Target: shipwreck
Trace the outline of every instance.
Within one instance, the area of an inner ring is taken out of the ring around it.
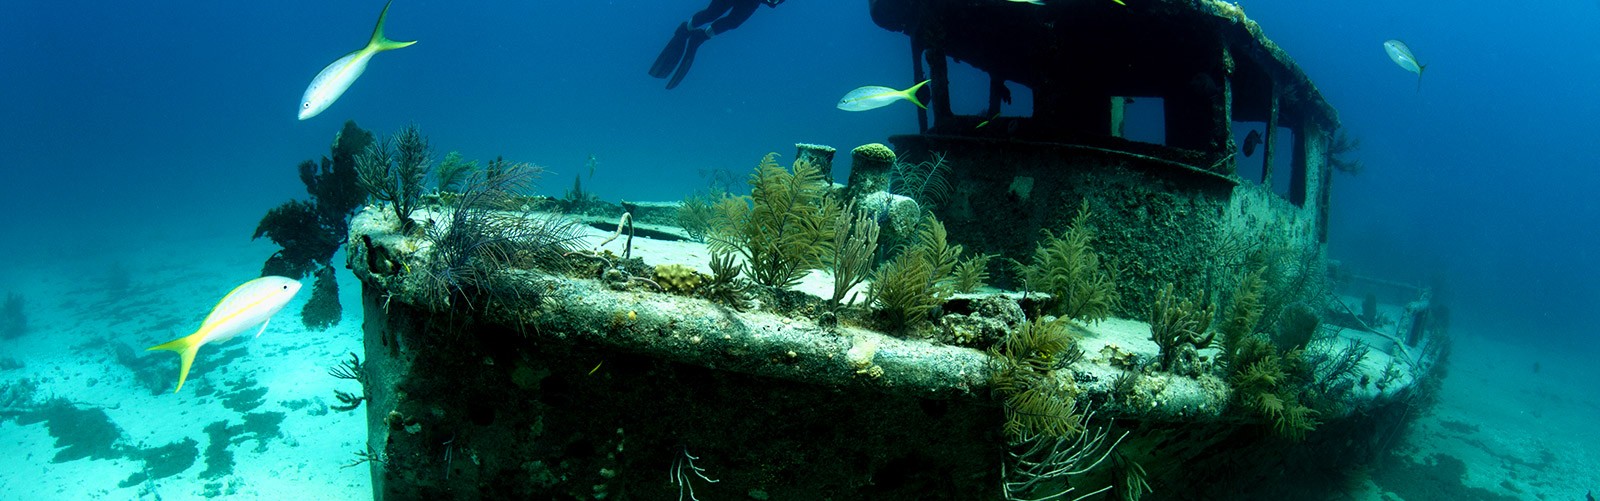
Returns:
[[[1347,306],[1325,252],[1338,116],[1302,71],[1236,5],[1210,0],[1069,1],[1032,6],[998,0],[868,1],[878,26],[908,35],[914,80],[932,79],[930,109],[919,114],[921,132],[851,149],[847,185],[827,183],[835,161],[833,148],[800,144],[792,166],[765,158],[750,177],[753,193],[675,204],[611,204],[581,199],[591,217],[549,212],[550,202],[514,195],[516,168],[496,164],[461,191],[368,205],[349,225],[348,264],[362,283],[364,354],[348,366],[363,393],[340,398],[365,407],[370,435],[359,459],[371,470],[376,499],[1075,499],[1214,499],[1294,493],[1340,484],[1334,471],[1372,459],[1433,391],[1445,344],[1443,311],[1418,287],[1404,307]],[[1126,137],[1131,107],[1160,103],[1161,139]],[[991,77],[987,89],[950,88],[950,62],[961,61]],[[1245,156],[1235,138],[1239,127],[1256,127],[1266,135],[1260,156]],[[968,116],[952,112],[950,95],[986,95],[989,109]],[[1023,87],[1032,95],[1030,112],[1002,114],[1002,103]]]

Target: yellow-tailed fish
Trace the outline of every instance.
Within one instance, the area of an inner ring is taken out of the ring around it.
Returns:
[[[300,282],[286,277],[268,276],[252,280],[238,286],[221,299],[194,333],[147,349],[147,351],[163,350],[177,352],[180,357],[180,373],[175,393],[184,385],[198,349],[206,344],[226,341],[259,325],[256,336],[264,332],[268,320],[288,303],[301,288]]]
[[[299,120],[305,120],[317,115],[332,105],[364,71],[368,63],[374,55],[380,52],[411,46],[415,41],[399,42],[387,39],[384,35],[384,24],[391,1],[383,10],[367,46],[346,55],[334,61],[319,72],[305,91],[298,114]]]
[[[980,123],[976,125],[975,129],[985,127],[991,123],[991,121],[998,117],[999,113],[997,113],[989,119],[984,120],[980,122]]]
[[[879,86],[864,86],[851,91],[844,96],[837,105],[838,109],[848,111],[864,111],[883,107],[902,99],[907,100],[921,108],[926,108],[915,96],[916,92],[930,81],[925,80],[905,90],[900,90]]]
[[[1383,45],[1387,54],[1392,61],[1403,69],[1417,74],[1418,78],[1417,88],[1420,92],[1420,88],[1422,75],[1426,65],[1420,63],[1406,44],[1398,40],[1387,40]]]

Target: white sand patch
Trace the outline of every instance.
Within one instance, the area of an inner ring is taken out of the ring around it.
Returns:
[[[632,256],[642,258],[649,266],[678,264],[690,267],[702,273],[710,274],[711,253],[706,244],[689,240],[676,241],[658,240],[637,236],[633,239]],[[822,298],[831,298],[833,293],[833,278],[831,274],[821,270],[812,270],[792,289]],[[864,302],[866,298],[866,283],[864,282],[846,292],[843,303]],[[583,226],[592,250],[613,233]],[[619,255],[623,253],[626,235],[607,243],[598,249],[608,250]],[[681,233],[675,228],[651,227]],[[740,277],[749,278],[748,271]]]
[[[1590,489],[1600,490],[1600,396],[1593,381],[1600,380],[1600,368],[1594,364],[1595,353],[1539,346],[1535,340],[1516,342],[1458,333],[1437,411],[1419,421],[1400,449],[1419,459],[1443,453],[1465,461],[1467,485],[1525,499],[1582,499]]]
[[[6,343],[2,354],[25,365],[20,369],[0,371],[0,384],[13,385],[28,379],[38,384],[35,404],[59,397],[82,409],[100,409],[123,432],[112,459],[83,458],[54,464],[56,441],[43,422],[23,426],[11,419],[0,425],[0,442],[9,453],[0,459],[0,488],[9,499],[195,499],[223,493],[242,499],[364,499],[372,496],[367,468],[340,469],[365,443],[364,408],[350,414],[326,410],[335,390],[360,391],[354,382],[334,379],[325,373],[350,351],[361,352],[358,283],[344,272],[339,276],[345,317],[339,326],[324,332],[305,332],[299,321],[300,310],[310,295],[310,284],[257,338],[247,335],[201,350],[182,393],[170,393],[178,374],[178,357],[166,352],[144,352],[144,348],[191,332],[219,298],[236,285],[259,275],[262,263],[276,248],[263,241],[228,238],[197,241],[160,241],[133,248],[115,257],[95,256],[34,263],[7,271],[5,289],[26,295],[31,333]],[[240,428],[247,413],[269,422],[282,413],[277,436],[238,439],[224,449],[232,453],[232,470],[211,478],[202,478],[212,438],[204,429],[215,422]],[[145,469],[135,451],[194,439],[198,454],[191,466],[171,476],[118,486]],[[234,387],[262,393],[259,406],[243,412],[228,408],[224,400]],[[135,364],[149,364],[164,386],[157,392],[116,355],[119,345]],[[120,276],[127,285],[116,292],[105,288]],[[243,354],[226,362],[224,354]]]

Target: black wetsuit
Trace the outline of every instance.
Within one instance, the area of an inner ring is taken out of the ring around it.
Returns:
[[[784,0],[712,0],[707,7],[695,13],[688,22],[681,23],[674,35],[650,69],[650,74],[657,78],[670,78],[665,88],[673,89],[681,82],[692,64],[698,47],[713,36],[736,28],[748,19],[760,5],[776,6]]]
[[[763,2],[762,0],[713,0],[706,8],[694,14],[690,19],[689,23],[690,27],[705,27],[709,22],[712,35],[736,28],[748,19]]]

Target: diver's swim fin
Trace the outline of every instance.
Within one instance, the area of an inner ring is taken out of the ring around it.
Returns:
[[[680,23],[673,37],[664,48],[650,69],[649,74],[656,78],[667,78],[678,65],[684,54],[686,44],[689,37],[689,29],[687,23]]]
[[[701,44],[710,39],[710,35],[705,30],[699,29],[693,29],[689,33],[687,44],[681,59],[677,66],[676,71],[665,87],[669,90],[674,89],[683,79],[692,65],[696,53]]]

